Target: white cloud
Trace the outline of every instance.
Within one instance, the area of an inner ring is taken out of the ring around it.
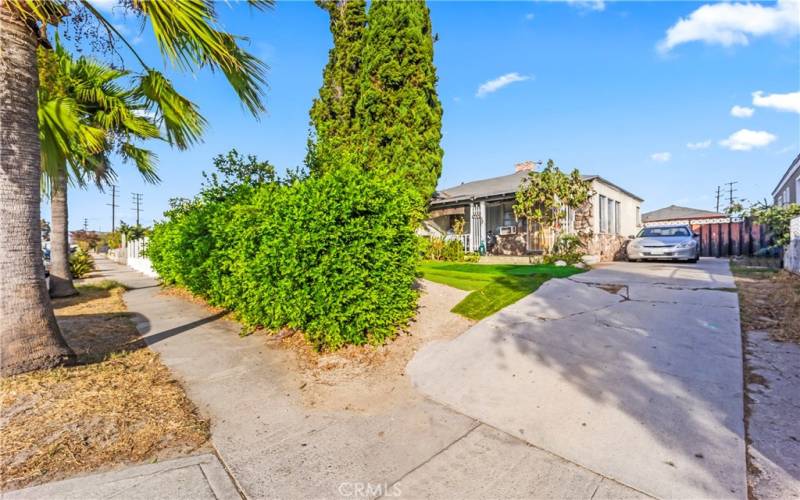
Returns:
[[[730,111],[731,116],[741,118],[748,118],[753,115],[755,110],[753,108],[736,105],[734,105]]]
[[[661,162],[666,162],[670,161],[671,157],[671,153],[667,152],[659,152],[651,154],[650,158],[654,161]]]
[[[765,131],[755,131],[747,129],[742,129],[730,135],[727,139],[720,141],[720,145],[734,151],[749,151],[755,148],[765,147],[777,139],[775,135]]]
[[[695,150],[708,149],[711,145],[712,141],[710,139],[706,139],[708,140],[687,143],[687,148],[691,150]]]
[[[111,12],[116,5],[117,7],[118,1],[116,0],[89,0],[89,2],[96,8],[103,11]]]
[[[752,93],[753,101],[753,105],[761,107],[766,107],[775,109],[781,111],[787,111],[800,113],[800,91],[783,94],[774,94],[764,95],[763,91],[758,91]]]
[[[525,15],[525,20],[530,21],[534,19],[535,17],[534,13],[529,13]]]
[[[687,18],[682,18],[666,31],[666,37],[657,45],[660,51],[666,53],[680,44],[697,41],[725,46],[748,45],[750,38],[769,35],[794,35],[800,32],[800,3],[795,0],[778,0],[774,6],[763,5],[756,3],[730,3],[726,2],[704,5],[695,10]]]
[[[605,0],[566,0],[568,4],[586,10],[597,11],[601,11],[605,10]]]
[[[492,80],[490,80],[480,85],[476,93],[476,97],[483,97],[513,83],[529,80],[532,77],[521,75],[515,71],[501,76]]]

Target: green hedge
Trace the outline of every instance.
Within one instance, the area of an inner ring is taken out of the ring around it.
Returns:
[[[394,179],[380,179],[350,167],[341,167],[321,176],[288,182],[269,182],[256,187],[245,185],[239,186],[223,197],[203,195],[166,213],[167,220],[155,225],[148,249],[152,265],[165,283],[181,285],[215,305],[235,311],[247,327],[260,325],[274,330],[283,327],[302,330],[310,341],[320,349],[336,349],[347,344],[380,343],[391,336],[413,316],[417,295],[413,288],[419,247],[414,233],[415,195]]]

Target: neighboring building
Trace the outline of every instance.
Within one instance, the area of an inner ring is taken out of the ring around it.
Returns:
[[[466,251],[478,251],[482,244],[488,253],[496,255],[525,255],[529,253],[540,253],[553,235],[544,234],[536,224],[532,225],[530,234],[525,220],[517,220],[513,211],[516,193],[522,181],[535,166],[532,161],[517,164],[515,173],[498,177],[465,183],[436,193],[430,203],[430,219],[423,224],[425,233],[442,235],[448,238],[460,238]],[[567,232],[584,236],[588,254],[608,260],[618,256],[627,237],[636,233],[640,226],[640,206],[643,200],[639,197],[597,175],[584,175],[583,179],[590,181],[593,193],[589,203],[578,210],[570,210],[562,225]],[[459,218],[464,220],[463,235],[454,235],[453,225]]]
[[[786,205],[792,203],[800,203],[800,154],[798,154],[792,162],[780,180],[780,181],[772,193],[773,199],[775,205]]]
[[[731,217],[725,214],[712,211],[679,206],[675,205],[670,206],[660,209],[642,214],[642,222],[644,226],[668,225],[681,224],[688,224],[692,225],[726,223],[731,222]]]

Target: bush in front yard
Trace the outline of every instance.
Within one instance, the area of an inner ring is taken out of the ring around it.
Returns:
[[[94,270],[95,270],[95,263],[92,257],[87,253],[81,250],[79,250],[69,257],[69,262],[70,272],[73,278],[79,279],[84,277]]]
[[[335,349],[347,344],[379,343],[392,336],[413,314],[417,295],[412,287],[418,258],[413,212],[418,203],[412,192],[396,180],[377,177],[345,164],[320,176],[283,182],[275,181],[236,190],[235,195],[215,198],[202,194],[195,200],[167,212],[168,220],[155,225],[148,250],[154,268],[166,283],[176,283],[205,298],[212,304],[233,310],[247,327],[262,326],[275,330],[285,327],[301,330],[314,345],[321,349]]]

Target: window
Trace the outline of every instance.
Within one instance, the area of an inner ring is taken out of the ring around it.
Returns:
[[[620,209],[621,205],[619,201],[615,201],[615,216],[614,221],[615,219],[614,233],[616,234],[620,234]]]
[[[637,228],[639,226],[641,226],[641,217],[640,208],[638,205],[635,209],[636,224]]]
[[[608,206],[607,213],[608,226],[606,232],[610,234],[614,233],[615,221],[614,201],[608,198],[607,202]]]
[[[599,232],[603,233],[607,231],[606,212],[607,206],[606,201],[606,197],[602,195],[599,195],[598,210]]]

